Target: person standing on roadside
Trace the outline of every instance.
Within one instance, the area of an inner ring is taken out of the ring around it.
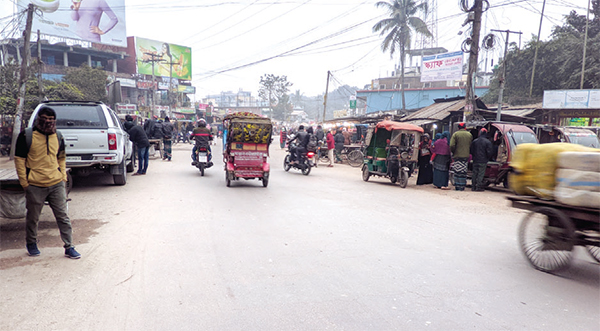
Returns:
[[[472,185],[472,191],[476,191],[479,192],[484,191],[483,181],[487,164],[491,159],[493,154],[493,146],[491,142],[487,137],[487,129],[483,128],[480,131],[479,136],[471,143],[470,152],[473,158]]]
[[[45,200],[49,203],[55,217],[65,249],[65,256],[74,259],[78,259],[82,256],[75,249],[72,242],[72,225],[67,213],[67,197],[65,185],[67,181],[65,143],[63,137],[56,132],[56,112],[51,108],[43,105],[38,112],[33,130],[27,129],[19,134],[16,144],[14,161],[20,184],[25,191],[27,213],[26,218],[26,248],[30,256],[39,256],[40,252],[37,246],[37,236],[39,219]]]
[[[319,143],[324,141],[325,137],[325,132],[323,130],[321,125],[318,125],[315,134],[317,139]]]
[[[129,134],[129,138],[133,143],[137,150],[138,164],[138,171],[132,175],[145,175],[148,167],[149,159],[149,146],[150,146],[148,138],[144,130],[141,126],[137,125],[133,122],[128,121],[123,125]]]
[[[336,163],[342,163],[342,160],[340,156],[344,146],[345,139],[341,129],[338,128],[334,137],[335,147],[335,151]]]
[[[454,175],[455,189],[458,191],[464,191],[467,182],[468,162],[470,151],[470,146],[473,139],[471,133],[467,131],[465,123],[459,123],[458,128],[459,130],[452,135],[450,142],[450,147],[454,160]]]
[[[333,135],[329,129],[326,136],[326,140],[328,151],[329,164],[328,167],[333,167],[334,157],[335,144],[335,140]]]
[[[163,160],[166,160],[171,161],[172,155],[172,140],[173,136],[174,128],[168,116],[166,116],[164,122],[163,124],[162,122],[163,145],[164,152],[163,153]]]
[[[143,129],[145,130],[146,136],[150,139],[154,138],[153,137],[155,126],[157,122],[158,117],[155,114],[152,118],[145,121]]]

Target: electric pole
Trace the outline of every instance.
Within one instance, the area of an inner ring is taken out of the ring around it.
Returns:
[[[170,112],[172,112],[171,107],[172,103],[171,99],[172,87],[172,73],[173,65],[175,64],[179,64],[179,62],[168,62],[164,64],[168,64],[170,69],[169,74],[169,85],[168,96],[169,108]],[[169,116],[172,116],[172,114],[169,114]]]
[[[41,103],[44,99],[44,91],[42,78],[43,66],[42,57],[41,42],[40,31],[38,28],[37,33],[37,48],[38,70],[38,90],[39,102]]]
[[[501,121],[501,110],[503,99],[503,95],[506,77],[506,67],[507,65],[506,60],[509,42],[509,37],[510,33],[521,34],[523,32],[516,32],[508,30],[496,30],[492,29],[491,31],[498,32],[502,32],[506,33],[505,44],[504,55],[503,59],[501,75],[499,77],[499,81],[500,85],[498,101],[498,107],[496,117],[496,121]]]
[[[584,40],[583,51],[582,67],[581,74],[580,85],[580,89],[583,89],[584,80],[584,76],[586,60],[586,53],[588,34],[589,20],[590,4],[591,0],[588,0],[588,5],[586,17],[586,23]],[[590,121],[591,123],[591,118]]]
[[[323,117],[322,121],[323,123],[325,122],[326,110],[327,105],[328,89],[331,72],[329,71],[328,70],[327,74],[326,91],[325,92],[323,106],[324,104]]]
[[[30,58],[30,41],[34,9],[34,5],[30,3],[27,9],[27,17],[25,29],[23,33],[24,39],[24,57],[21,66],[19,78],[19,94],[17,102],[17,108],[13,126],[12,141],[11,143],[10,160],[13,160],[16,146],[16,142],[21,130],[21,123],[23,117],[27,78],[27,69]]]
[[[161,62],[160,56],[154,53],[145,52],[144,54],[149,56],[152,58],[143,62],[151,62],[152,66],[152,75],[151,90],[152,96],[151,111],[152,115],[154,115],[155,105],[155,93],[156,95],[155,86],[155,79],[154,66],[155,62]]]
[[[531,77],[530,84],[529,96],[531,99],[532,93],[533,85],[537,59],[541,30],[545,7],[546,0],[544,0],[543,3],[540,20],[535,51]]]
[[[483,0],[475,0],[473,8],[474,15],[473,18],[473,24],[470,48],[469,55],[468,74],[466,87],[465,108],[463,112],[463,122],[467,120],[467,116],[472,114],[476,108],[474,84],[475,78],[477,72],[478,66],[479,43],[480,37],[481,21],[483,9]]]

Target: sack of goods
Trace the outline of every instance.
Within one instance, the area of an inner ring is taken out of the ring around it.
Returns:
[[[553,199],[556,182],[556,171],[559,167],[558,158],[561,153],[568,152],[582,152],[594,154],[600,152],[600,150],[569,143],[550,143],[546,144],[522,144],[517,147],[511,158],[511,165],[513,171],[509,176],[509,185],[516,194],[525,195],[530,195],[545,199]]]
[[[563,152],[558,155],[558,168],[556,174],[556,185],[554,193],[555,199],[559,202],[570,205],[583,207],[600,208],[600,152]]]

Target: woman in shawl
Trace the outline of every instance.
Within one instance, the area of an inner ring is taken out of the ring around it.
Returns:
[[[419,168],[417,180],[417,185],[429,184],[433,183],[433,178],[432,165],[430,164],[431,154],[431,143],[429,134],[424,134],[421,141],[419,145],[418,164]]]
[[[450,135],[448,131],[441,134],[441,138],[436,139],[432,149],[433,173],[433,185],[437,188],[448,190],[449,169],[449,165],[451,160],[450,153],[450,149],[448,145],[448,140]]]

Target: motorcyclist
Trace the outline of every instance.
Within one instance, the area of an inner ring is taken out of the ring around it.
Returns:
[[[193,160],[192,165],[196,166],[197,162],[197,153],[198,148],[203,147],[207,148],[208,154],[208,167],[212,166],[212,161],[211,163],[212,155],[210,145],[210,143],[213,139],[210,129],[207,128],[207,122],[203,119],[199,119],[197,123],[197,127],[193,129],[191,137],[195,140],[195,145],[192,151],[192,158]]]
[[[304,126],[300,124],[298,131],[295,135],[289,142],[290,150],[290,154],[292,159],[291,162],[294,163],[297,161],[301,160],[302,151],[306,152],[306,145],[308,142],[309,137],[307,132],[304,130]],[[291,145],[296,141],[296,146],[294,149]]]

